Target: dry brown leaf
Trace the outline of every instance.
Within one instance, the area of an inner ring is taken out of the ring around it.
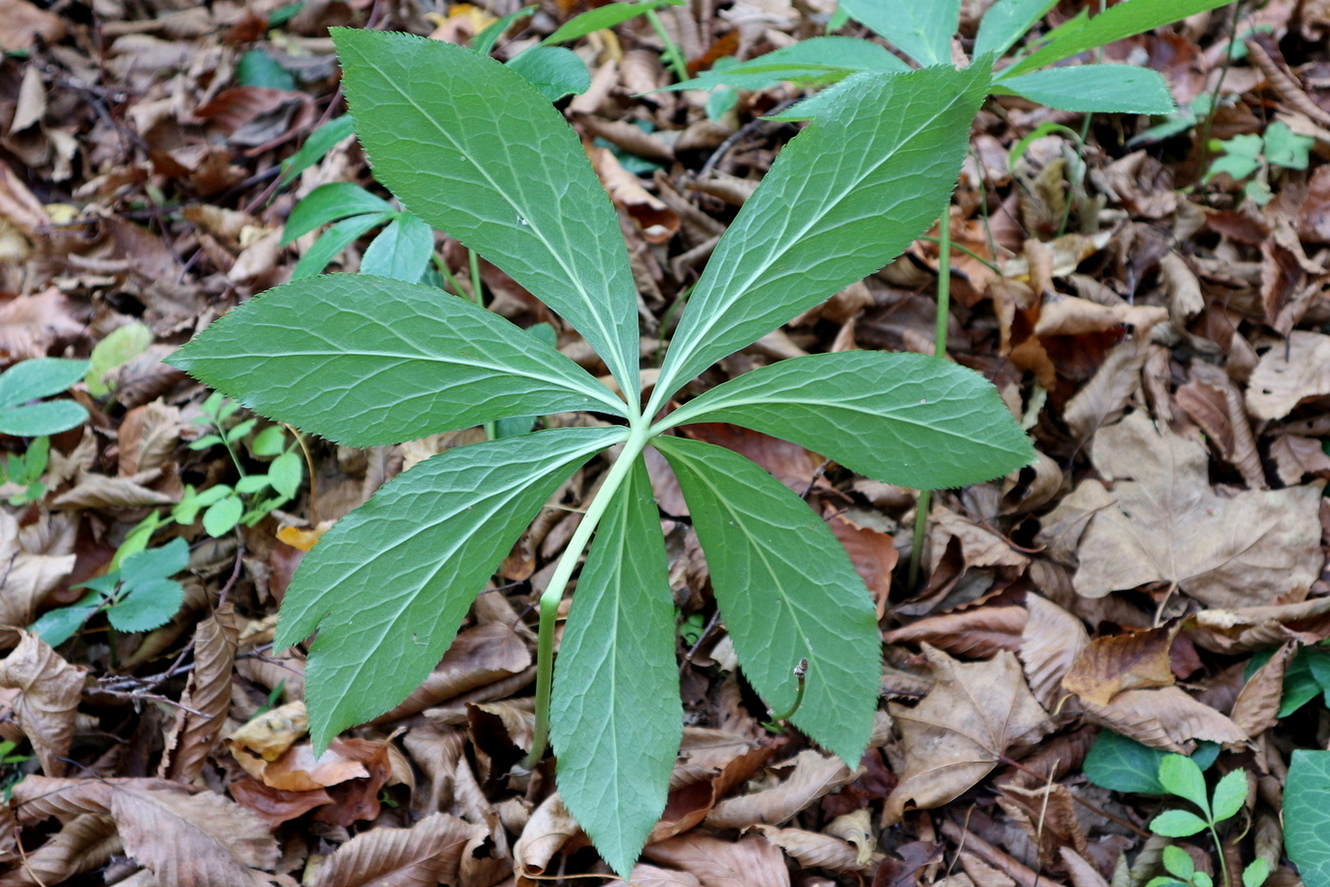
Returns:
[[[1089,636],[1081,620],[1044,598],[1034,594],[1026,594],[1026,605],[1028,615],[1023,631],[1019,653],[1031,691],[1047,710],[1056,711],[1059,707],[1062,680],[1079,654],[1089,643]]]
[[[473,825],[446,813],[436,813],[419,821],[409,829],[378,827],[358,835],[340,847],[323,862],[313,883],[317,887],[431,887],[438,884],[456,883],[460,858],[465,846],[474,838],[486,834],[484,827]]]
[[[1063,418],[1077,441],[1085,441],[1101,427],[1116,419],[1135,395],[1141,384],[1141,371],[1150,353],[1150,337],[1143,331],[1134,337],[1115,346],[1090,381],[1073,396],[1064,409]]]
[[[0,887],[37,887],[56,884],[105,865],[114,854],[122,852],[122,844],[113,819],[109,815],[88,813],[78,816],[66,823],[60,831],[35,850],[26,851],[21,865],[0,877]]]
[[[1193,381],[1180,387],[1176,394],[1178,404],[1204,432],[1223,458],[1239,470],[1249,489],[1267,489],[1261,457],[1257,449],[1240,391],[1223,370],[1204,363],[1195,363],[1192,368]]]
[[[1119,635],[1094,638],[1076,659],[1062,681],[1062,688],[1096,705],[1105,706],[1120,692],[1131,689],[1170,686],[1175,683],[1169,651],[1180,628],[1180,622],[1170,627],[1130,632]]]
[[[1035,336],[1076,336],[1102,332],[1124,324],[1134,326],[1140,333],[1167,319],[1167,309],[1155,306],[1121,304],[1109,306],[1072,296],[1056,295],[1044,299],[1035,328]]]
[[[777,825],[786,821],[827,794],[854,780],[855,775],[839,758],[824,755],[814,749],[805,749],[794,758],[791,772],[786,779],[774,787],[728,798],[720,802],[705,819],[705,824],[712,828],[745,828],[758,823]]]
[[[238,749],[264,761],[274,761],[295,744],[308,730],[307,712],[303,701],[296,701],[269,710],[253,718],[226,738],[227,743],[234,750]]]
[[[127,477],[112,478],[98,473],[86,472],[81,473],[74,487],[56,498],[53,504],[63,508],[127,508],[171,505],[178,501],[179,495],[151,489],[144,485],[157,480],[162,474],[161,469],[152,469]]]
[[[1330,336],[1304,331],[1292,331],[1284,344],[1275,344],[1260,359],[1250,378],[1247,393],[1247,405],[1253,416],[1267,420],[1283,418],[1305,399],[1330,394]]]
[[[8,52],[31,49],[38,39],[49,45],[59,42],[66,30],[65,19],[24,0],[0,0],[0,44]]]
[[[701,883],[696,876],[686,872],[670,870],[647,864],[640,863],[635,866],[630,874],[629,883],[630,887],[702,887]]]
[[[7,364],[19,360],[46,356],[49,346],[59,338],[77,336],[83,328],[70,314],[67,301],[62,293],[53,287],[35,296],[15,298],[0,304],[0,364]],[[0,163],[0,174],[8,169]],[[5,211],[0,203],[0,212]]]
[[[530,651],[525,641],[510,627],[501,623],[493,622],[459,633],[436,669],[395,709],[376,719],[374,723],[388,722],[412,715],[469,691],[522,671],[532,664]]]
[[[752,835],[735,842],[728,842],[696,834],[690,834],[648,846],[643,854],[653,861],[674,867],[694,875],[703,887],[790,887],[789,874],[781,852],[763,837]]]
[[[1306,644],[1317,643],[1327,635],[1325,630],[1316,631],[1318,626],[1330,625],[1330,597],[1318,597],[1296,603],[1228,610],[1203,610],[1190,616],[1185,623],[1189,637],[1199,646],[1220,653],[1230,655],[1265,649],[1293,640]],[[1299,628],[1291,627],[1298,622]]]
[[[884,614],[891,588],[892,573],[900,558],[892,535],[855,522],[851,515],[840,514],[831,518],[828,522],[831,529],[848,553],[855,568],[869,590],[877,606],[877,613],[879,620]]]
[[[860,862],[857,848],[841,838],[795,828],[779,828],[758,823],[753,829],[804,867],[819,867],[841,872],[860,871],[867,863]]]
[[[934,572],[944,555],[951,538],[958,540],[966,566],[972,568],[1004,566],[1023,567],[1029,562],[1028,557],[1014,548],[1008,539],[986,526],[968,519],[938,504],[931,512],[929,537]]]
[[[69,664],[34,632],[24,632],[21,642],[0,664],[0,687],[15,688],[21,691],[13,703],[13,717],[30,741],[45,774],[49,776],[62,776],[67,766],[62,758],[67,755],[74,733],[77,709],[85,682],[85,670]]]
[[[903,627],[883,633],[883,641],[890,644],[911,644],[927,642],[952,654],[969,658],[989,658],[1000,650],[1017,651],[1021,645],[1021,638],[1027,619],[1027,611],[1024,607],[980,605],[927,617]]]
[[[671,776],[670,791],[661,819],[654,828],[649,841],[661,841],[687,831],[702,822],[720,800],[758,771],[770,758],[776,749],[771,745],[758,745],[747,736],[707,728],[685,727],[681,750]]]
[[[133,408],[126,413],[119,430],[119,472],[121,476],[132,476],[142,471],[162,468],[171,458],[180,438],[179,432],[182,421],[179,408],[169,406],[158,399],[147,404]]]
[[[1109,882],[1105,880],[1094,867],[1070,847],[1061,847],[1059,851],[1063,864],[1067,870],[1072,881],[1073,887],[1110,887]]]
[[[160,884],[205,887],[240,887],[247,884],[269,887],[269,876],[255,869],[274,869],[279,856],[277,844],[264,821],[250,811],[213,792],[192,793],[144,788],[125,783],[110,792],[110,808],[124,842],[126,854],[153,872]]]
[[[0,572],[0,625],[19,626],[29,625],[36,619],[39,607],[51,592],[61,586],[74,568],[77,557],[71,552],[72,541],[60,551],[39,553],[28,551],[20,535],[18,521],[8,511],[0,510],[0,562],[4,567]]]
[[[1026,684],[1016,656],[1004,650],[986,662],[960,663],[943,652],[925,645],[924,649],[935,676],[934,689],[914,708],[890,703],[888,707],[902,737],[906,761],[899,783],[885,802],[884,820],[889,823],[899,822],[908,807],[927,809],[943,804],[972,787],[997,765],[1000,758],[1033,744],[1054,727]]]
[[[245,776],[231,783],[227,789],[238,803],[253,811],[272,827],[299,817],[310,811],[335,802],[334,798],[324,789],[304,791],[287,791],[271,788],[250,776]]]
[[[1330,476],[1330,455],[1327,455],[1320,440],[1295,434],[1282,433],[1270,443],[1270,457],[1274,462],[1280,481],[1286,485],[1300,484],[1307,476]]]
[[[533,813],[527,825],[513,847],[514,867],[517,873],[518,883],[530,885],[542,883],[533,879],[546,873],[550,860],[574,840],[581,838],[582,832],[575,820],[567,810],[558,794],[554,793],[549,796]]]
[[[1110,494],[1098,480],[1086,480],[1081,487],[1102,493],[1111,504],[1096,509],[1079,539],[1079,566],[1073,580],[1078,593],[1094,598],[1156,582],[1172,583],[1209,607],[1234,607],[1271,602],[1295,589],[1309,587],[1319,575],[1323,560],[1318,513],[1322,483],[1273,491],[1247,491],[1223,499],[1209,486],[1208,453],[1204,444],[1155,429],[1147,416],[1136,412],[1118,424],[1101,430],[1094,439],[1092,459],[1106,481],[1116,481]],[[1049,516],[1052,523],[1076,510],[1066,500]]]
[[[1229,715],[1232,721],[1250,737],[1254,738],[1276,725],[1284,690],[1284,678],[1287,668],[1298,648],[1297,643],[1289,642],[1284,645],[1246,681]]]
[[[158,771],[160,776],[190,783],[201,773],[207,758],[219,740],[231,703],[232,674],[240,626],[232,604],[227,603],[196,626],[194,642],[194,667],[190,673],[175,724],[169,736]]]
[[[1151,689],[1128,690],[1118,694],[1107,706],[1098,706],[1082,700],[1087,719],[1144,744],[1176,753],[1189,753],[1190,740],[1195,739],[1227,743],[1243,742],[1248,738],[1245,732],[1228,718],[1213,708],[1194,699],[1177,686]]]
[[[680,218],[664,201],[647,191],[638,177],[624,169],[612,152],[604,147],[590,147],[587,152],[602,183],[615,203],[624,210],[640,229],[647,243],[660,244],[668,242],[680,228]],[[640,131],[628,124],[631,129]]]

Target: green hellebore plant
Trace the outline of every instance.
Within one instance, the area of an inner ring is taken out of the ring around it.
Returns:
[[[564,117],[515,71],[467,49],[399,34],[337,29],[334,34],[355,127],[380,179],[411,212],[472,248],[540,297],[598,351],[626,400],[554,349],[498,316],[434,288],[385,278],[339,274],[296,281],[248,301],[200,334],[170,361],[261,414],[350,446],[384,445],[509,417],[586,409],[621,423],[608,427],[555,429],[451,449],[405,472],[330,530],[304,560],[284,600],[275,644],[286,647],[318,632],[309,649],[307,693],[313,742],[321,750],[339,731],[378,716],[410,693],[441,659],[474,598],[530,521],[565,479],[595,454],[617,446],[617,455],[540,599],[535,760],[551,728],[561,796],[609,864],[626,877],[664,806],[682,728],[673,607],[659,518],[642,454],[649,444],[663,453],[677,475],[710,567],[713,589],[748,681],[775,710],[788,710],[800,691],[791,669],[807,658],[806,693],[790,722],[853,766],[866,748],[880,691],[880,641],[871,600],[843,548],[806,503],[759,467],[729,450],[669,434],[683,423],[722,421],[785,437],[869,477],[918,488],[950,488],[1003,475],[1033,459],[1031,446],[991,385],[971,370],[921,355],[853,352],[788,359],[728,381],[657,419],[676,393],[704,369],[890,261],[931,224],[956,182],[973,118],[990,85],[988,70],[939,67],[888,76],[862,73],[785,149],[723,237],[694,289],[648,399],[640,382],[636,291],[614,209]],[[568,617],[555,674],[553,656],[555,612],[594,533]]]

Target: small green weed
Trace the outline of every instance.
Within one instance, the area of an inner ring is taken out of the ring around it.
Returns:
[[[1200,811],[1200,815],[1186,810],[1168,810],[1152,819],[1150,829],[1156,834],[1171,838],[1190,837],[1208,829],[1215,848],[1223,887],[1233,887],[1217,829],[1218,825],[1236,815],[1245,803],[1248,789],[1247,774],[1242,770],[1231,771],[1219,780],[1212,795],[1208,793],[1202,769],[1191,759],[1181,755],[1168,755],[1159,763],[1158,780],[1167,793],[1187,801]],[[1206,873],[1197,871],[1190,855],[1179,846],[1165,847],[1163,862],[1168,875],[1153,878],[1145,887],[1213,887],[1213,879]],[[1241,880],[1244,887],[1260,887],[1269,875],[1269,864],[1264,858],[1257,858],[1244,869]]]
[[[1211,140],[1211,150],[1220,154],[1213,160],[1205,177],[1207,183],[1219,174],[1227,174],[1237,181],[1247,180],[1244,189],[1244,197],[1257,205],[1262,207],[1274,197],[1269,182],[1272,168],[1304,170],[1308,167],[1311,149],[1315,143],[1315,138],[1295,134],[1283,121],[1275,121],[1269,125],[1264,133],[1239,135],[1227,140]]]

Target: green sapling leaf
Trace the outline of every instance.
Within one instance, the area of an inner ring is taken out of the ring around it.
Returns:
[[[307,169],[319,161],[334,147],[340,142],[353,135],[353,121],[349,115],[343,115],[325,123],[308,136],[301,148],[282,163],[282,174],[277,187],[284,187]]]
[[[876,271],[901,252],[932,223],[955,183],[968,143],[969,128],[988,87],[988,72],[975,68],[960,70],[939,67],[902,74],[859,74],[841,83],[829,107],[784,148],[766,177],[722,237],[692,293],[662,367],[653,398],[655,406],[717,360],[745,346],[844,287]]]
[[[1189,801],[1202,811],[1208,817],[1212,815],[1203,774],[1199,766],[1191,759],[1182,755],[1170,754],[1161,761],[1159,767],[1159,780],[1168,792]]]
[[[250,444],[250,450],[255,456],[264,457],[271,457],[279,455],[284,451],[286,444],[286,433],[281,425],[271,425],[258,433]]]
[[[84,377],[88,393],[95,397],[105,396],[110,390],[102,378],[109,372],[142,353],[152,344],[153,334],[150,328],[139,322],[133,322],[114,329],[93,348],[89,367]]]
[[[997,57],[1004,53],[1031,29],[1056,4],[1058,0],[998,0],[984,14],[981,20],[973,51],[976,57],[992,52]]]
[[[360,274],[385,277],[417,283],[429,265],[434,245],[434,236],[430,227],[412,213],[402,211],[367,247],[361,259]]]
[[[334,182],[317,187],[298,203],[288,216],[280,244],[287,245],[304,235],[324,225],[350,216],[391,214],[396,211],[391,204],[360,186],[349,182]]]
[[[1256,858],[1244,870],[1242,874],[1242,881],[1243,887],[1260,887],[1264,884],[1270,873],[1270,864],[1265,858]]]
[[[113,627],[120,631],[129,632],[147,631],[158,627],[169,621],[179,609],[184,599],[184,589],[179,583],[168,579],[151,579],[131,586],[127,582],[125,595],[121,600],[105,609],[108,619]]]
[[[1216,786],[1213,798],[1213,822],[1218,823],[1235,816],[1244,806],[1248,792],[1248,784],[1246,772],[1238,768],[1222,777]]]
[[[1196,871],[1194,862],[1189,854],[1180,847],[1172,844],[1163,848],[1162,859],[1165,870],[1176,877],[1185,880],[1190,880]]]
[[[305,254],[301,257],[292,273],[292,280],[304,279],[319,273],[340,253],[371,229],[388,221],[394,217],[394,213],[385,212],[352,216],[337,222],[323,232]]]
[[[218,538],[230,532],[238,524],[244,513],[244,502],[236,495],[228,495],[206,508],[203,514],[202,521],[205,532],[214,538]]]
[[[208,384],[224,388],[251,410],[347,445],[370,446],[399,442],[504,417],[581,410],[623,414],[625,403],[575,363],[500,316],[432,287],[358,275],[334,275],[287,284],[250,300],[225,315],[171,357],[169,362]]]
[[[674,640],[674,609],[660,519],[644,464],[639,459],[602,520],[577,586],[557,659],[552,702],[552,739],[557,759],[557,785],[566,805],[615,871],[626,878],[664,808],[682,733],[682,710]]]
[[[1150,829],[1156,834],[1167,837],[1187,837],[1197,834],[1209,827],[1207,821],[1192,813],[1180,810],[1168,810],[1151,820]]]
[[[1159,73],[1148,68],[1122,64],[1086,64],[1047,69],[999,80],[993,84],[993,92],[1015,94],[1052,108],[1091,113],[1172,114],[1176,109],[1167,81]]]
[[[578,330],[605,360],[624,391],[638,391],[637,293],[615,210],[589,164],[579,138],[558,111],[516,71],[453,44],[385,32],[332,29],[344,72],[343,82],[361,141],[374,164],[375,174],[414,214],[480,253],[541,299]],[[407,88],[422,81],[430,84],[429,90]]]
[[[881,678],[881,647],[873,603],[842,545],[809,505],[751,461],[725,448],[681,438],[664,436],[652,442],[669,461],[678,478],[709,567],[714,591],[745,676],[773,711],[789,710],[798,694],[792,670],[802,657],[810,660],[804,700],[790,721],[853,768],[859,764],[871,732]]]
[[[135,585],[156,579],[163,579],[182,571],[188,565],[189,553],[188,545],[184,539],[177,537],[165,545],[154,549],[146,549],[125,558],[120,568],[120,579],[128,585]]]
[[[273,488],[285,498],[293,498],[299,490],[303,475],[303,463],[299,453],[293,450],[283,454],[273,461],[269,467],[267,477]]]
[[[73,400],[26,404],[29,401],[63,392],[85,375],[90,365],[90,361],[53,358],[36,358],[19,362],[0,374],[0,433],[23,437],[36,437],[58,433],[78,426],[88,419],[87,411]]]
[[[571,94],[580,94],[590,88],[591,76],[586,64],[577,54],[567,48],[544,45],[531,47],[509,61],[508,67],[518,72],[539,91],[551,103]]]
[[[691,79],[664,87],[667,92],[691,89],[708,89],[723,85],[744,89],[764,89],[783,80],[825,82],[842,79],[852,73],[864,71],[895,72],[903,73],[910,70],[910,66],[878,44],[854,38],[826,36],[811,38],[727,67],[716,67]]]
[[[47,611],[32,624],[31,629],[39,634],[43,641],[52,647],[58,646],[74,635],[99,608],[102,597],[94,591],[75,604]]]
[[[373,498],[339,521],[305,557],[284,599],[274,644],[281,649],[319,631],[310,651],[306,688],[312,741],[320,754],[339,731],[383,713],[405,698],[441,660],[469,606],[538,510],[569,475],[593,454],[627,437],[621,427],[554,430],[450,450],[431,458],[387,483]]]
[[[882,36],[923,66],[951,65],[951,40],[958,27],[960,0],[929,0],[923,3],[916,0],[840,0],[839,6],[851,16]]]
[[[542,44],[553,44],[570,42],[595,31],[611,27],[652,10],[667,6],[685,5],[686,0],[644,0],[644,2],[616,2],[588,11],[572,18],[543,40]]]
[[[88,419],[87,410],[74,401],[62,400],[0,409],[0,433],[23,437],[35,437],[54,434],[77,427]]]
[[[953,488],[1003,475],[1034,460],[1034,451],[995,389],[973,371],[922,355],[859,351],[791,358],[753,371],[716,386],[672,413],[660,425],[666,428],[689,422],[729,422],[793,441],[826,456],[867,477],[918,489]]]

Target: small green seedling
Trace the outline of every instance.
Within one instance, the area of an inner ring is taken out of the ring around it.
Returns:
[[[54,434],[76,427],[88,419],[88,412],[79,404],[70,400],[33,402],[63,392],[84,377],[90,366],[90,361],[55,358],[36,358],[16,363],[0,375],[0,433],[21,437],[35,437]]]
[[[1205,779],[1200,767],[1190,758],[1180,755],[1167,755],[1159,765],[1159,782],[1168,793],[1189,802],[1200,811],[1200,815],[1186,810],[1169,810],[1155,817],[1150,824],[1151,832],[1166,837],[1190,837],[1208,829],[1216,850],[1223,887],[1233,887],[1217,829],[1218,824],[1236,815],[1245,804],[1248,787],[1246,772],[1241,770],[1231,771],[1219,780],[1211,797],[1207,791]],[[1196,871],[1192,858],[1182,848],[1171,846],[1165,849],[1163,860],[1168,876],[1157,877],[1148,882],[1147,887],[1213,887],[1213,880],[1207,873]],[[1259,857],[1246,867],[1242,875],[1242,887],[1261,887],[1269,874],[1269,865],[1265,859]]]
[[[1315,144],[1315,138],[1296,134],[1282,121],[1275,121],[1269,125],[1263,135],[1251,134],[1239,135],[1227,140],[1211,140],[1210,149],[1220,154],[1211,164],[1205,178],[1206,183],[1221,173],[1226,173],[1236,181],[1249,180],[1244,187],[1244,196],[1258,206],[1263,206],[1274,197],[1269,182],[1271,167],[1303,171],[1308,167],[1311,149]]]
[[[159,548],[145,550],[125,557],[118,568],[74,587],[89,589],[89,593],[76,603],[49,611],[41,616],[31,627],[51,646],[57,646],[74,635],[96,613],[105,613],[112,627],[123,632],[149,631],[169,621],[179,609],[184,599],[184,588],[170,578],[188,565],[189,550],[184,540],[178,538]]]
[[[12,493],[6,501],[11,505],[20,506],[39,501],[46,495],[43,479],[49,461],[50,441],[49,437],[38,437],[28,446],[23,454],[7,454],[3,463],[0,463],[0,483],[14,483],[22,488],[17,492]]]
[[[0,744],[0,803],[9,803],[13,788],[22,781],[25,775],[17,766],[31,759],[32,755],[16,754],[17,743],[11,740],[2,740]]]
[[[105,379],[106,374],[119,367],[146,351],[153,342],[153,335],[150,328],[140,322],[131,322],[112,331],[93,348],[89,367],[84,377],[85,385],[90,395],[101,398],[109,394],[111,390]]]
[[[360,274],[300,279],[247,301],[201,333],[169,361],[261,414],[353,447],[383,445],[513,417],[587,410],[601,418],[589,427],[562,427],[450,449],[405,472],[332,528],[305,558],[285,596],[275,644],[297,644],[312,634],[306,690],[313,744],[321,751],[339,731],[378,716],[412,691],[440,661],[468,608],[531,520],[570,476],[598,452],[615,457],[540,598],[535,737],[528,765],[539,764],[551,731],[561,796],[612,868],[626,876],[664,806],[682,730],[675,619],[663,536],[643,453],[651,445],[666,457],[679,480],[710,569],[712,588],[747,680],[773,710],[853,766],[869,742],[880,689],[880,639],[872,598],[827,524],[797,494],[736,452],[677,435],[688,422],[728,422],[789,439],[868,477],[918,488],[952,488],[1008,473],[1033,459],[1031,445],[992,385],[969,369],[921,355],[850,351],[788,359],[732,379],[675,408],[689,382],[716,362],[886,264],[932,224],[958,176],[974,117],[991,83],[987,70],[940,67],[893,75],[859,74],[783,152],[727,230],[691,294],[658,372],[642,379],[636,290],[619,220],[575,133],[544,95],[508,66],[461,47],[399,34],[339,29],[333,31],[356,129],[379,178],[410,211],[480,254],[540,298],[596,350],[617,383],[614,391],[551,346],[476,304],[433,287]],[[554,673],[558,605],[582,566]]]
[[[188,483],[179,501],[172,510],[172,518],[187,527],[197,522],[201,511],[204,530],[212,537],[221,537],[239,525],[254,526],[271,512],[295,496],[303,479],[303,468],[296,441],[289,441],[282,426],[270,426],[257,433],[250,444],[250,452],[256,457],[272,459],[263,473],[247,472],[237,452],[237,445],[256,429],[258,420],[250,418],[230,424],[240,405],[215,393],[202,404],[203,415],[193,419],[194,423],[212,427],[213,431],[190,443],[190,449],[203,450],[220,444],[226,448],[240,476],[235,485],[217,484],[200,491]]]

